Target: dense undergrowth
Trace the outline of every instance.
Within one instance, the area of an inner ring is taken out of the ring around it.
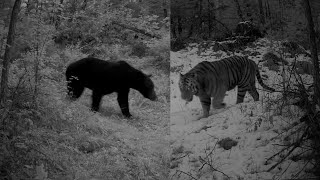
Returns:
[[[4,104],[0,109],[0,179],[153,179],[167,179],[169,148],[167,144],[169,132],[168,128],[169,116],[169,43],[168,22],[160,13],[155,14],[161,6],[150,7],[148,11],[142,9],[151,5],[147,2],[89,1],[50,1],[41,2],[35,1],[22,2],[16,23],[14,44],[10,50],[10,68],[8,85],[9,89]],[[129,105],[133,117],[129,119],[124,118],[119,107],[115,93],[104,96],[99,113],[90,112],[91,100],[91,90],[86,90],[78,100],[72,102],[67,100],[65,69],[70,63],[86,57],[94,57],[105,60],[125,60],[134,67],[152,76],[159,101],[152,102],[145,98],[137,91],[131,90],[129,96]],[[1,8],[6,16],[0,16],[0,57],[2,61],[5,50],[9,23],[5,18],[10,17],[12,9],[12,2],[3,2]]]
[[[22,65],[28,61],[28,55],[13,64],[11,73],[12,79],[8,106],[1,113],[1,121],[2,125],[1,134],[1,179],[87,179],[91,178],[116,179],[148,179],[152,178],[165,179],[167,173],[168,151],[167,139],[168,131],[167,125],[169,120],[168,109],[169,90],[168,71],[164,65],[160,68],[154,67],[152,59],[159,58],[155,56],[149,56],[141,58],[131,57],[127,54],[120,54],[115,47],[108,48],[114,50],[113,54],[125,59],[134,66],[152,74],[159,100],[158,102],[152,102],[146,99],[136,91],[131,90],[129,97],[131,110],[134,118],[127,119],[122,116],[116,100],[115,94],[105,96],[101,108],[101,113],[94,113],[89,110],[91,99],[91,93],[88,89],[78,101],[70,102],[66,100],[66,87],[64,71],[67,64],[86,56],[75,46],[61,50],[53,51],[54,46],[50,46],[51,54],[44,57],[50,65],[43,65],[47,68],[42,68],[41,78],[39,82],[37,95],[35,98],[31,85],[33,76],[32,71],[27,71],[29,64],[25,64],[25,69],[21,69]],[[164,54],[157,54],[164,57],[169,58]],[[157,45],[153,47],[163,49]]]
[[[101,41],[91,44],[90,48],[79,43],[57,44],[54,38],[53,27],[31,17],[28,21],[18,25],[18,33],[17,41],[26,43],[20,46],[25,48],[17,48],[13,55],[10,69],[9,92],[7,96],[6,106],[0,109],[0,142],[0,179],[167,179],[169,150],[168,142],[169,102],[169,37],[165,30],[159,32],[162,38],[147,38],[143,40],[132,40],[132,43],[107,43]],[[129,104],[133,118],[127,119],[122,115],[114,93],[104,96],[100,113],[90,112],[91,96],[91,91],[87,89],[79,100],[71,102],[66,99],[66,91],[65,70],[68,64],[75,61],[88,56],[95,57],[106,60],[124,60],[136,68],[152,76],[159,101],[152,102],[144,98],[139,92],[132,90],[129,95]],[[30,27],[26,31],[22,31],[24,25]]]

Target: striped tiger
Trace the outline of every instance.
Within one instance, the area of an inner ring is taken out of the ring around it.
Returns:
[[[212,104],[213,108],[219,109],[225,107],[225,103],[223,101],[226,91],[233,89],[238,86],[237,100],[237,104],[243,102],[245,94],[248,91],[255,101],[259,101],[259,95],[256,88],[255,83],[255,75],[258,81],[264,89],[274,92],[276,89],[271,88],[264,84],[262,80],[256,63],[246,57],[238,56],[233,56],[217,61],[211,62],[205,61],[201,62],[184,75],[180,73],[179,86],[181,93],[181,98],[188,102],[192,101],[194,95],[198,96],[200,100],[202,106],[203,112],[203,118],[208,117],[209,115],[210,105]],[[213,99],[211,103],[211,98]]]

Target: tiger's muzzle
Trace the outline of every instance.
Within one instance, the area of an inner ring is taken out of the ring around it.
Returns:
[[[181,98],[186,101],[189,102],[191,102],[193,99],[193,95],[191,96],[187,96],[181,95]]]

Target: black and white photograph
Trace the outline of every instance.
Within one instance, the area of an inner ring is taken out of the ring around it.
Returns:
[[[171,68],[170,81],[170,145],[171,151],[170,178],[177,180],[287,180],[299,179],[304,180],[319,179],[320,172],[319,145],[320,136],[319,91],[319,69],[320,1],[312,0],[193,0],[190,1],[171,0],[171,41],[170,64]]]
[[[170,148],[169,150],[169,126],[170,88],[169,83],[170,61],[170,1],[112,0],[0,0],[0,65],[1,73],[0,98],[1,102],[0,111],[0,180],[100,180],[169,179]]]
[[[320,48],[320,0],[0,0],[0,180],[316,180],[320,179],[320,72],[319,68]]]

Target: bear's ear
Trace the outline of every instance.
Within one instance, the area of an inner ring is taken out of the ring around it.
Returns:
[[[147,77],[151,78],[152,76],[152,74],[147,74]]]

